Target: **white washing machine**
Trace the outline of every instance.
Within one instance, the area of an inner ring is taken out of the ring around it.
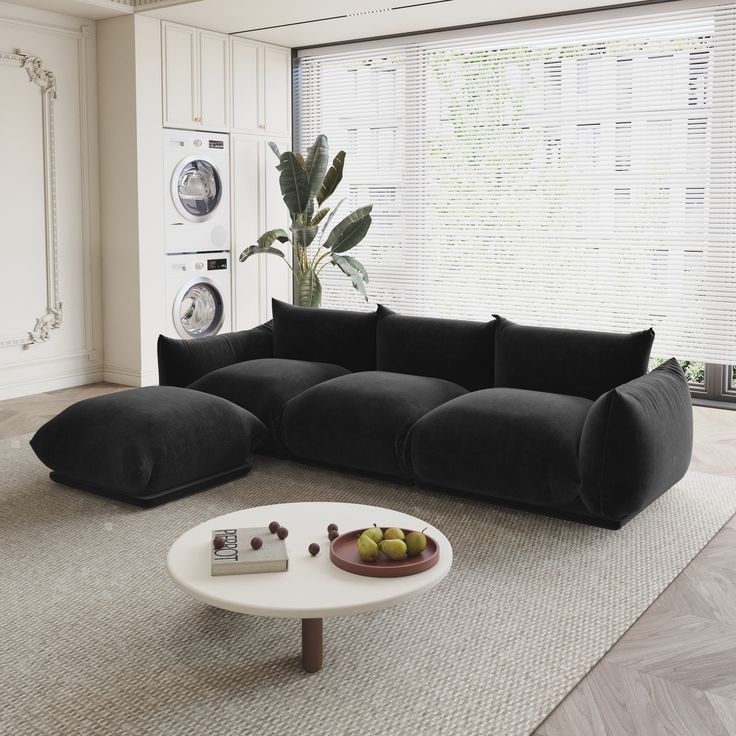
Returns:
[[[193,339],[231,331],[231,279],[229,253],[218,253],[166,255],[166,301],[168,312],[166,323],[166,334],[171,337]]]
[[[177,130],[164,130],[165,211],[165,253],[191,253],[230,250],[229,157],[229,137],[223,134]]]

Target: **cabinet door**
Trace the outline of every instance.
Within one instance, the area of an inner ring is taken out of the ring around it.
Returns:
[[[278,47],[265,46],[263,50],[263,60],[264,72],[263,76],[264,122],[266,131],[270,135],[290,136],[291,130],[291,50]]]
[[[249,40],[232,37],[231,46],[232,92],[232,123],[233,131],[254,133],[263,131],[262,88],[261,80],[262,60],[262,46]]]
[[[163,82],[163,125],[171,127],[192,128],[198,126],[197,71],[197,40],[196,29],[164,22],[162,26]]]
[[[264,178],[265,222],[264,231],[281,227],[288,231],[288,212],[283,200],[279,184],[279,173],[276,168],[278,161],[274,154],[267,145],[267,139],[261,139],[261,156],[265,166]],[[274,298],[291,303],[293,290],[292,272],[280,258],[267,255],[265,263],[265,272],[262,276],[263,292],[262,314],[265,321],[272,317],[271,299]],[[291,146],[290,139],[275,139],[280,151],[289,150]],[[287,243],[280,247],[285,253],[288,260],[292,262],[291,246]]]
[[[198,31],[200,122],[202,127],[208,130],[229,131],[229,66],[229,37],[223,34]]]
[[[256,255],[241,263],[239,259],[240,253],[247,247],[254,244],[263,231],[263,153],[262,138],[244,135],[231,135],[231,158],[233,237],[234,249],[232,256],[234,278],[233,293],[235,330],[248,329],[264,321],[262,310],[261,285],[265,275],[265,260],[274,256]]]

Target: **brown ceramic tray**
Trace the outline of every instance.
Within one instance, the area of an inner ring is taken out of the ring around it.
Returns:
[[[355,574],[373,577],[395,577],[406,576],[421,573],[433,567],[439,560],[439,546],[433,538],[427,535],[427,546],[421,555],[406,558],[402,560],[394,561],[382,555],[374,562],[363,562],[358,554],[357,541],[365,529],[359,529],[342,534],[333,540],[330,546],[330,558],[333,564],[346,571]],[[403,529],[404,533],[407,534],[413,530]]]

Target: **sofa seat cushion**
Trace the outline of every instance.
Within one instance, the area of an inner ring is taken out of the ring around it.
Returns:
[[[281,438],[280,421],[282,410],[286,402],[306,390],[325,381],[348,373],[347,369],[334,364],[275,358],[267,358],[241,362],[215,370],[192,383],[189,388],[226,399],[249,411],[261,420],[270,431],[259,447],[259,453],[283,454],[284,448]]]
[[[465,389],[454,383],[440,379],[377,371],[369,371],[339,377],[309,389],[287,403],[283,416],[283,429],[285,444],[291,454],[304,459],[397,477],[410,478],[411,474],[404,457],[405,440],[412,425],[427,412],[448,401],[466,393]]]
[[[141,505],[153,505],[220,483],[248,472],[252,450],[266,434],[265,425],[253,415],[228,401],[184,388],[156,386],[129,390],[81,401],[67,408],[40,428],[31,440],[31,446],[42,462],[52,469],[51,478],[62,483]]]
[[[577,497],[581,484],[578,468],[578,451],[583,425],[592,401],[586,398],[509,388],[494,388],[471,393],[442,405],[419,420],[410,433],[408,449],[415,474],[421,481],[436,486],[530,504],[564,504]]]

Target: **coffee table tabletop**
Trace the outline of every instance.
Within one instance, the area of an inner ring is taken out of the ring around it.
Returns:
[[[306,502],[262,506],[233,512],[205,521],[182,534],[171,547],[168,554],[168,570],[175,584],[189,595],[210,605],[232,611],[269,617],[302,619],[302,639],[305,670],[315,671],[322,666],[322,619],[380,610],[413,599],[437,585],[450,572],[453,556],[451,544],[440,530],[423,520],[395,510],[366,505],[325,502]],[[395,526],[426,531],[439,544],[440,556],[438,563],[427,571],[411,576],[392,578],[375,578],[355,575],[337,568],[330,560],[326,526],[335,522],[342,533],[376,524],[382,527]],[[275,520],[290,531],[285,541],[289,557],[289,569],[285,572],[213,576],[210,571],[211,531],[220,528],[266,527]],[[312,558],[307,549],[311,542],[317,542],[321,548],[319,555]]]

